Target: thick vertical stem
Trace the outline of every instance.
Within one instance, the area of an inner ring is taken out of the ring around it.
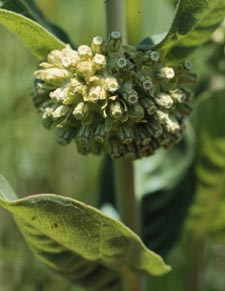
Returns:
[[[125,224],[136,233],[139,233],[140,226],[139,223],[139,207],[137,199],[135,193],[133,164],[132,160],[126,159],[119,159],[114,162],[114,170],[116,195],[117,205],[122,222]],[[139,275],[134,272],[127,273],[127,272],[123,274],[124,282],[124,291],[138,291],[145,290],[145,282],[144,277]]]
[[[127,159],[119,159],[114,162],[115,180],[115,184],[117,204],[119,211],[121,219],[128,227],[137,233],[139,233],[138,210],[138,205],[135,194],[134,185],[134,179],[133,164],[131,160]]]
[[[106,12],[106,21],[107,33],[109,33],[113,31],[118,31],[122,34],[123,40],[123,42],[127,43],[127,39],[126,20],[126,6],[125,4],[126,0],[105,0]]]
[[[138,218],[137,203],[135,195],[134,184],[133,162],[129,159],[120,159],[115,161],[114,166],[115,176],[115,180],[117,200],[117,204],[120,214],[121,220],[129,227],[134,231],[138,233]],[[126,0],[105,0],[106,12],[106,19],[107,33],[114,31],[118,31],[122,34],[123,42],[127,43],[126,42],[127,38],[126,23]]]
[[[120,216],[122,221],[130,228],[137,233],[139,233],[139,222],[138,205],[137,200],[135,195],[134,178],[133,164],[132,160],[128,159],[119,159],[114,162],[115,183],[117,202],[118,207]],[[108,34],[113,31],[119,31],[122,35],[123,43],[127,43],[126,18],[126,0],[105,0],[106,12],[106,18],[107,32]],[[131,272],[124,272],[123,276],[124,282],[124,291],[140,291],[144,290],[143,282],[143,278],[135,273]]]
[[[139,221],[139,208],[138,202],[135,195],[133,163],[130,159],[119,159],[114,162],[114,170],[116,195],[117,205],[121,219],[125,225],[126,225],[135,232],[139,233],[140,228]],[[127,272],[123,274],[124,282],[124,291],[140,291],[145,290],[145,282],[144,277],[139,275],[134,272]]]

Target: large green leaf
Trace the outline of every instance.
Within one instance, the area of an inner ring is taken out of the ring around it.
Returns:
[[[0,176],[0,205],[12,213],[28,244],[37,256],[47,265],[51,268],[60,273],[75,283],[93,291],[119,290],[120,276],[125,276],[130,273],[144,273],[157,275],[161,275],[169,271],[170,267],[166,265],[160,257],[146,248],[138,236],[121,223],[106,216],[96,209],[85,204],[72,199],[52,194],[44,194],[29,196],[22,199],[17,199],[12,189],[2,176]]]
[[[177,6],[176,13],[172,24],[169,31],[165,37],[156,47],[164,57],[167,53],[170,59],[179,60],[187,57],[191,53],[200,45],[207,41],[210,37],[212,33],[219,25],[225,16],[225,0],[180,0]]]
[[[48,20],[37,6],[37,5],[34,0],[26,0],[28,1],[22,0],[3,0],[1,1],[0,2],[0,8],[9,10],[16,13],[21,14],[37,22],[41,25],[43,26],[49,31],[56,35],[58,38],[67,43],[71,43],[70,39],[64,31],[58,26],[54,24]]]
[[[194,203],[191,209],[190,216],[187,225],[188,229],[195,233],[198,237],[204,237],[209,235],[213,238],[218,240],[221,242],[225,242],[225,128],[224,124],[225,108],[225,90],[214,93],[212,97],[205,100],[200,106],[197,112],[198,122],[198,135],[199,139],[198,150],[198,156],[196,170],[197,181],[196,196]]]
[[[8,29],[19,37],[22,41],[35,55],[37,57],[41,60],[46,58],[47,54],[54,49],[61,49],[66,45],[44,28],[42,26],[26,17],[21,15],[4,9],[0,9],[0,24],[4,25]]]

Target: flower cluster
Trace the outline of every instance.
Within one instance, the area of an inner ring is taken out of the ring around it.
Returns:
[[[46,62],[42,62],[39,68],[34,74],[36,78],[35,83],[35,92],[34,101],[42,115],[43,123],[46,128],[58,128],[58,141],[62,144],[67,144],[75,140],[79,152],[83,154],[93,153],[97,155],[107,151],[113,158],[127,157],[135,159],[153,154],[160,147],[167,147],[179,141],[184,127],[184,117],[191,113],[191,101],[193,94],[188,85],[196,81],[196,76],[191,70],[191,63],[186,61],[174,67],[167,66],[161,62],[159,53],[153,50],[140,50],[135,47],[122,44],[121,33],[113,31],[110,35],[107,43],[99,36],[93,38],[91,46],[81,45],[75,51],[68,45],[61,50],[54,50],[49,54]]]

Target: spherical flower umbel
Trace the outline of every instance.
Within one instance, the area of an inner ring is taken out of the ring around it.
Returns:
[[[134,47],[122,44],[121,33],[112,31],[107,42],[100,36],[94,37],[90,46],[82,45],[76,50],[67,45],[61,50],[53,50],[48,56],[46,61],[41,63],[38,70],[34,74],[36,78],[34,102],[41,113],[44,126],[49,129],[57,127],[59,144],[67,144],[75,140],[79,152],[83,154],[91,153],[96,154],[107,152],[114,158],[128,157],[135,159],[153,154],[160,147],[166,148],[180,140],[184,127],[184,117],[191,113],[191,101],[193,94],[189,88],[190,84],[196,80],[196,76],[191,70],[191,64],[188,60],[174,66],[170,66],[162,61],[158,52],[153,50],[141,50]]]

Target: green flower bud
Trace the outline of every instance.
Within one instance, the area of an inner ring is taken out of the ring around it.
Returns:
[[[83,102],[79,102],[74,109],[73,112],[74,117],[78,120],[83,120],[86,116],[87,118],[87,116],[89,112],[89,108],[87,103]]]
[[[124,154],[124,158],[135,159],[137,155],[135,148],[133,144],[127,144],[125,145]]]
[[[152,115],[156,112],[157,108],[155,104],[150,98],[145,97],[140,99],[140,103],[147,112],[148,115]]]
[[[152,139],[152,138],[149,133],[145,126],[138,126],[137,129],[136,133],[137,139],[141,145],[145,146],[149,144],[150,144],[150,143]]]
[[[128,65],[128,61],[125,59],[127,58],[121,57],[117,60],[116,65],[119,70],[121,70],[125,69]]]
[[[101,144],[97,142],[93,142],[91,148],[91,152],[96,155],[99,155],[103,153],[104,152],[104,148],[103,144]]]
[[[151,132],[153,137],[157,139],[163,134],[163,129],[161,125],[153,122],[151,122],[149,126]]]
[[[94,135],[94,140],[99,143],[103,143],[105,142],[106,132],[105,124],[104,123],[100,123],[102,124],[99,124],[96,128]]]
[[[123,125],[119,128],[119,130],[118,134],[120,139],[123,144],[128,144],[132,143],[133,139],[134,139],[134,135],[133,131],[129,126]]]
[[[182,88],[182,90],[181,90],[185,96],[185,99],[182,101],[185,102],[183,101],[190,102],[193,100],[194,96],[193,90],[192,92],[189,88],[185,87],[186,88]]]
[[[132,105],[137,103],[138,101],[138,95],[136,91],[134,90],[130,90],[123,92],[123,98],[127,104]]]
[[[82,155],[86,155],[90,153],[91,151],[91,144],[82,142],[83,141],[77,140],[76,141],[77,148],[80,154],[81,153]]]
[[[149,76],[144,76],[146,77],[142,76],[144,77],[140,80],[140,84],[143,89],[145,90],[143,91],[150,92],[151,92],[151,91],[154,87],[154,85],[152,81],[152,78]]]
[[[160,54],[159,56],[158,52],[150,50],[148,51],[146,51],[143,57],[143,61],[148,63],[148,62],[152,63],[155,62],[159,62],[160,58]]]
[[[150,54],[150,59],[154,62],[158,62],[160,60],[160,56],[158,52],[154,51],[151,51]]]
[[[83,145],[88,144],[90,144],[88,143],[92,140],[94,133],[95,129],[94,126],[90,125],[82,125],[78,133],[77,138],[78,142]]]
[[[139,104],[135,104],[131,106],[129,106],[128,110],[128,114],[130,118],[131,119],[137,121],[137,122],[143,119],[144,117],[144,111],[143,107]]]
[[[74,138],[76,135],[76,129],[71,127],[64,127],[66,128],[62,128],[58,129],[57,140],[61,145],[66,145],[70,143]]]
[[[119,140],[117,138],[113,137],[109,139],[108,144],[108,153],[114,158],[120,158],[123,154],[123,147]]]
[[[183,69],[189,71],[192,69],[192,65],[191,61],[187,60],[184,60],[182,66],[183,64]]]
[[[120,47],[121,47],[122,39],[120,32],[116,31],[114,31],[110,33],[109,38],[109,49],[111,52],[115,52],[119,51]]]

